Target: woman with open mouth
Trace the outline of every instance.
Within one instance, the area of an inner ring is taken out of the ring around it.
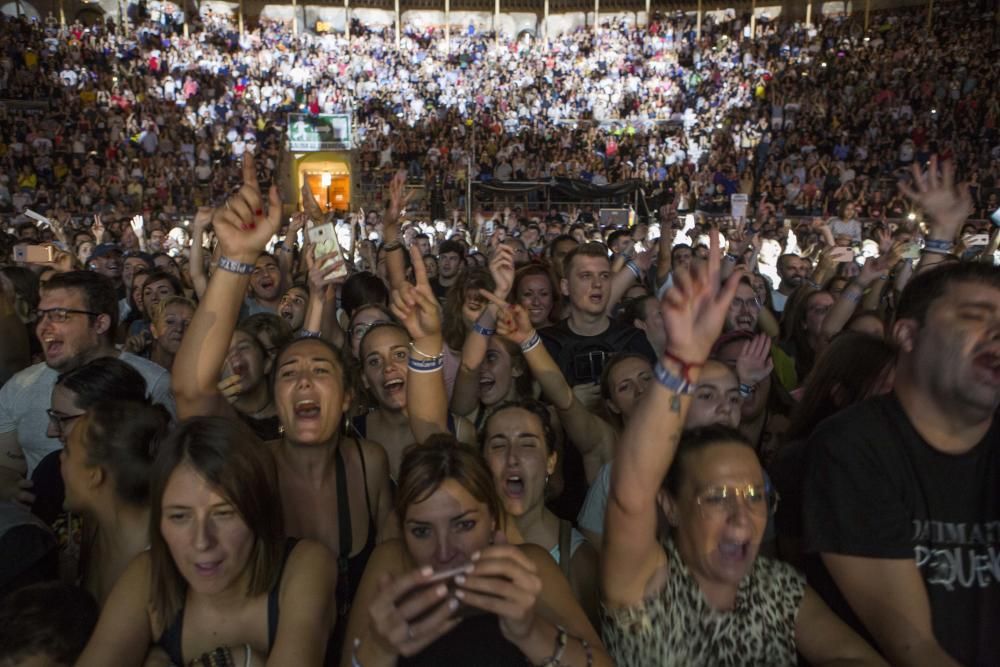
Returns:
[[[714,426],[681,435],[695,388],[736,291],[740,273],[733,274],[720,288],[718,235],[711,234],[708,262],[680,275],[660,303],[669,344],[654,369],[655,380],[627,424],[615,451],[602,552],[602,586],[605,612],[604,636],[618,665],[798,665],[799,654],[812,665],[841,660],[873,665],[885,664],[871,648],[841,621],[791,566],[757,555],[768,518],[777,504],[752,445],[730,427]]]
[[[327,548],[310,540],[285,539],[280,501],[272,496],[277,484],[272,457],[267,449],[247,445],[255,439],[247,427],[231,419],[201,416],[181,423],[161,444],[154,463],[151,478],[150,549],[133,560],[113,589],[95,631],[76,665],[88,666],[159,664],[245,664],[320,665],[334,613],[335,568]]]
[[[396,478],[404,449],[418,439],[412,427],[413,418],[408,408],[409,350],[415,343],[407,329],[399,324],[390,322],[381,322],[373,325],[364,333],[359,348],[363,384],[377,405],[371,412],[354,417],[350,422],[358,437],[370,439],[382,445],[388,457],[391,477]],[[475,430],[471,423],[464,418],[449,414],[447,418],[448,431],[454,433],[459,440],[471,445],[475,443]]]
[[[548,408],[539,402],[530,400],[505,402],[489,413],[481,433],[481,451],[493,476],[494,483],[508,515],[512,518],[523,541],[546,549],[571,585],[574,595],[595,627],[599,627],[597,578],[599,561],[597,551],[570,522],[560,518],[546,507],[550,478],[556,470],[558,454]]]
[[[387,460],[384,450],[375,442],[342,436],[343,419],[353,397],[341,351],[320,337],[307,337],[295,339],[276,353],[271,393],[282,434],[271,446],[277,463],[277,485],[284,510],[284,522],[288,535],[318,540],[334,554],[338,568],[336,599],[337,624],[328,648],[327,663],[338,660],[346,618],[360,578],[390,511],[390,491]],[[248,281],[252,263],[280,223],[280,205],[274,192],[268,216],[261,215],[262,203],[251,158],[246,159],[244,187],[231,199],[232,204],[215,210],[212,221],[225,259],[212,277],[180,349],[173,386],[180,416],[217,415],[235,418],[235,412],[215,383],[225,360]],[[305,327],[318,330],[323,309],[307,312]],[[248,446],[265,447],[258,442],[249,442]]]

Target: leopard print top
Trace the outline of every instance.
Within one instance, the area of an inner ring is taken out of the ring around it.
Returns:
[[[670,564],[668,580],[662,591],[634,608],[604,609],[603,633],[606,646],[618,667],[655,667],[678,666],[691,667],[768,666],[796,665],[795,622],[805,589],[805,579],[789,565],[758,556],[749,574],[740,582],[734,610],[722,613],[711,608],[672,544],[665,544]]]

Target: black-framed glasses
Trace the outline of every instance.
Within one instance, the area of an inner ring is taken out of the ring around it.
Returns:
[[[60,435],[64,435],[67,429],[67,425],[77,418],[82,417],[84,413],[73,415],[66,415],[55,411],[50,408],[46,410],[50,423],[55,425],[57,430]]]
[[[38,309],[35,311],[36,315],[36,319],[40,324],[46,317],[51,321],[55,323],[64,323],[69,319],[70,315],[77,314],[82,314],[96,317],[102,313],[78,309],[62,308],[51,308],[49,309]]]

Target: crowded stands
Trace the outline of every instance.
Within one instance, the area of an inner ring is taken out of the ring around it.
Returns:
[[[780,20],[693,23],[683,15],[655,15],[647,27],[610,19],[599,29],[518,38],[455,28],[445,49],[442,30],[352,27],[352,35],[319,35],[262,19],[242,33],[231,17],[208,10],[187,28],[140,18],[124,26],[1,18],[0,107],[0,665],[546,665],[1000,665],[1000,268],[1000,64],[996,16],[975,5],[947,4],[933,12],[876,12],[867,31],[858,17],[827,17],[815,26]],[[350,115],[358,183],[349,211],[319,203],[311,186],[289,187],[288,120],[291,113]],[[596,201],[545,202],[536,187],[559,179],[594,188],[629,185],[633,216],[609,222]]]

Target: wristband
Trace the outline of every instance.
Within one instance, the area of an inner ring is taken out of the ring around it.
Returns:
[[[523,354],[525,354],[536,348],[541,342],[539,334],[535,331],[531,337],[519,345]]]
[[[822,288],[819,284],[814,281],[810,280],[806,280],[805,282],[807,286],[811,287],[813,289],[817,290],[821,290]]]
[[[442,369],[444,364],[443,355],[435,359],[417,359],[410,357],[408,361],[408,367],[410,371],[418,373],[431,373]]]
[[[321,331],[314,331],[303,329],[299,331],[298,338],[321,338]]]
[[[853,292],[846,288],[841,294],[844,298],[856,304],[860,304],[863,298],[863,292],[859,293]]]
[[[686,382],[690,384],[691,382],[690,372],[692,368],[701,368],[705,363],[689,363],[666,350],[665,349],[663,356],[681,366],[681,376],[684,380]]]
[[[672,373],[663,366],[659,360],[654,367],[654,374],[658,382],[667,389],[672,392],[679,395],[689,395],[694,393],[694,385],[685,378]]]
[[[580,640],[581,646],[585,654],[586,658],[586,667],[593,667],[593,652],[591,647],[586,640],[581,638]]]
[[[231,259],[224,256],[220,256],[217,265],[218,268],[225,271],[245,275],[253,273],[255,267],[254,264],[250,264]]]
[[[732,253],[727,253],[723,256],[725,260],[735,264],[738,264],[740,260],[740,257]]]
[[[635,262],[634,260],[629,259],[625,265],[634,275],[637,281],[642,281],[642,274],[641,270]]]
[[[954,243],[946,240],[929,239],[925,240],[923,251],[926,251],[950,254],[954,247]]]
[[[756,384],[739,383],[739,393],[742,398],[748,398],[754,395],[756,390]]]
[[[424,358],[428,360],[439,360],[443,358],[443,352],[436,355],[431,355],[421,351],[416,347],[414,342],[410,341],[409,346],[412,352],[414,352]]]
[[[473,330],[477,333],[481,335],[486,337],[490,337],[496,334],[496,329],[487,328],[482,326],[476,321],[473,325]]]
[[[396,240],[383,244],[382,248],[383,252],[391,252],[402,248],[403,245],[401,240],[397,239]]]
[[[928,247],[924,247],[921,252],[924,253],[938,254],[952,257],[956,256],[949,250]]]

